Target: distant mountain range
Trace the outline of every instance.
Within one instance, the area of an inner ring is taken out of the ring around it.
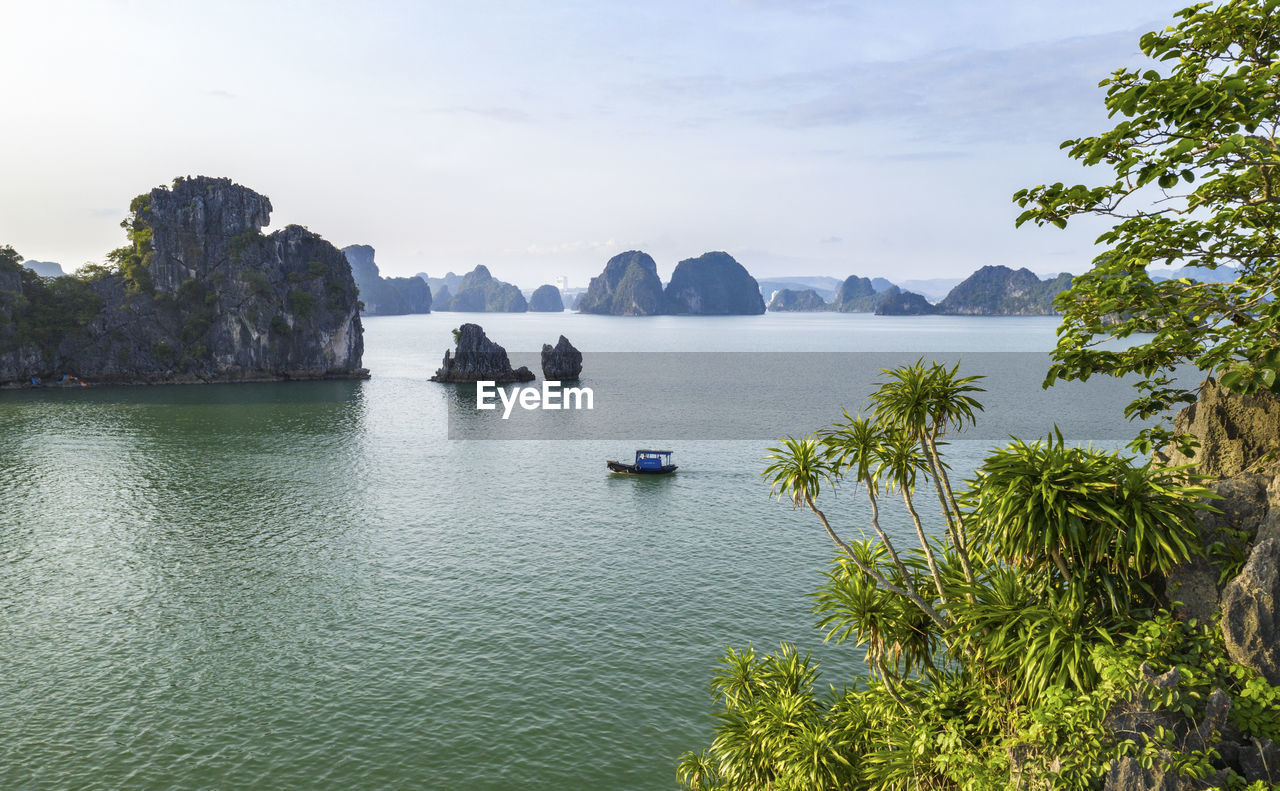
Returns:
[[[1015,270],[1002,266],[986,266],[964,279],[909,280],[895,286],[882,278],[851,276],[844,281],[828,300],[815,288],[782,288],[772,293],[769,309],[777,311],[815,311],[866,312],[881,315],[1055,315],[1053,301],[1056,295],[1070,286],[1072,276],[1064,273],[1044,281],[1026,268]],[[936,302],[930,302],[924,294],[907,289],[904,285],[926,283],[931,289],[950,282],[952,287]],[[797,286],[819,278],[794,278],[788,281],[763,281],[767,283],[791,283]]]

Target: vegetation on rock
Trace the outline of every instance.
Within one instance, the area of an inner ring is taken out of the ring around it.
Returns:
[[[356,313],[358,302],[348,262],[336,248],[301,226],[288,226],[265,237],[259,229],[269,221],[270,200],[226,179],[199,177],[174,180],[172,188],[160,187],[135,199],[123,224],[131,243],[107,255],[110,265],[88,265],[72,276],[44,279],[18,267],[16,253],[6,247],[0,277],[0,383],[17,383],[69,373],[100,382],[166,382],[361,376],[362,330]]]

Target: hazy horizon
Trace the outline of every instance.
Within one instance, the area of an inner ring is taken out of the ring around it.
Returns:
[[[132,196],[185,175],[225,176],[272,198],[272,228],[302,223],[338,246],[370,244],[384,275],[465,273],[479,264],[526,289],[567,275],[570,287],[583,287],[613,254],[635,248],[652,254],[665,280],[679,260],[724,249],[760,279],[857,275],[902,280],[965,276],[986,263],[1028,268],[1040,275],[1086,269],[1101,224],[1085,221],[1067,230],[1014,228],[1013,191],[1036,183],[1089,178],[1058,149],[1060,141],[1109,128],[1097,82],[1119,66],[1139,62],[1138,37],[1166,25],[1183,2],[1082,3],[1049,8],[1001,0],[956,6],[935,0],[872,8],[851,2],[756,0],[687,3],[587,4],[480,2],[456,6],[317,3],[224,3],[211,8],[153,2],[10,4],[0,36],[0,61],[11,76],[0,89],[9,121],[0,155],[7,184],[0,197],[0,238],[28,259],[59,262],[68,271],[124,243],[120,222]]]

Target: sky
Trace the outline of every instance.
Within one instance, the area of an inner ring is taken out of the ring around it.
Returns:
[[[795,276],[962,277],[984,264],[1022,265],[1042,274],[1086,269],[1103,224],[1085,220],[1065,230],[1015,226],[1014,191],[1036,184],[1103,180],[1068,160],[1059,143],[1110,128],[1097,83],[1119,66],[1142,63],[1138,37],[1168,24],[1185,1],[853,0],[460,0],[456,2],[77,2],[0,0],[0,240],[26,257],[74,268],[124,243],[120,225],[132,197],[181,175],[224,176],[271,197],[273,229],[297,222],[338,245],[371,244],[383,275],[464,273],[479,264],[527,289],[563,276],[580,288],[616,253],[637,248],[653,255],[665,280],[678,261],[715,249],[730,252],[757,278]]]

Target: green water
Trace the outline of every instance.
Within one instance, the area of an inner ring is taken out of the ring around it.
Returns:
[[[628,454],[635,444],[595,442],[450,442],[445,437],[447,387],[427,382],[459,321],[480,318],[492,337],[513,350],[534,350],[563,332],[583,350],[1045,350],[1052,346],[1055,319],[879,318],[843,315],[628,319],[542,314],[432,316],[366,319],[368,382],[101,389],[0,393],[0,789],[102,789],[671,788],[678,754],[710,739],[708,680],[725,645],[796,643],[822,657],[825,681],[841,684],[862,668],[857,650],[823,645],[806,601],[831,553],[813,520],[769,499],[759,477],[765,442],[672,442],[682,471],[672,478],[640,479],[605,476],[602,460]],[[983,448],[960,444],[951,459],[963,472]],[[854,504],[844,501],[832,513],[851,525]]]

